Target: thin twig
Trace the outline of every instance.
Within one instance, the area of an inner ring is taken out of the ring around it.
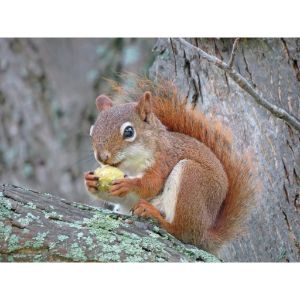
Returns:
[[[214,56],[207,53],[201,49],[191,44],[185,40],[181,38],[176,38],[183,46],[192,50],[198,53],[201,57],[214,64],[221,69],[227,72],[227,73],[240,87],[251,95],[255,99],[256,103],[262,106],[271,112],[275,116],[285,121],[291,126],[300,132],[300,121],[295,117],[282,108],[278,107],[270,102],[266,99],[264,97],[260,92],[253,88],[249,82],[241,75],[226,63]]]
[[[235,56],[237,49],[237,48],[240,38],[236,38],[234,41],[231,54],[230,58],[228,62],[228,66],[231,68],[232,68]]]

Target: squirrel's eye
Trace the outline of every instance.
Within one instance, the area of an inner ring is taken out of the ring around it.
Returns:
[[[132,126],[128,126],[124,129],[123,136],[125,138],[130,138],[134,136],[134,128]]]
[[[127,142],[132,142],[134,141],[136,137],[136,133],[134,128],[131,122],[126,122],[124,123],[123,123],[120,129],[120,132],[124,140],[129,141]]]

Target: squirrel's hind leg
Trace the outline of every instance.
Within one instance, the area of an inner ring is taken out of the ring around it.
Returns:
[[[187,164],[188,160],[180,160],[175,166],[168,177],[165,183],[162,193],[153,199],[149,202],[143,199],[139,200],[137,204],[132,208],[133,214],[137,215],[141,217],[150,217],[158,221],[161,227],[168,231],[170,233],[176,235],[172,221],[174,218],[177,200],[178,193],[180,188],[181,174],[183,166]]]
[[[164,189],[161,195],[151,201],[156,208],[165,215],[164,222],[160,221],[162,227],[179,239],[186,243],[190,243],[201,247],[208,250],[211,250],[212,241],[210,241],[209,229],[213,226],[219,210],[227,191],[227,185],[222,183],[222,176],[219,176],[214,170],[210,170],[199,163],[194,161],[185,159],[178,162],[173,169],[168,178],[165,184]]]
[[[146,218],[151,218],[157,221],[158,221],[159,225],[170,233],[173,234],[172,225],[168,222],[166,220],[159,210],[154,206],[152,204],[145,200],[141,199],[137,203],[133,208],[132,210],[134,215],[135,215]]]

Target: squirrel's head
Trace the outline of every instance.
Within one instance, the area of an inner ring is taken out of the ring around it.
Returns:
[[[95,157],[98,162],[115,166],[126,171],[130,175],[136,173],[141,173],[153,164],[156,144],[153,133],[155,129],[162,129],[163,126],[158,119],[152,112],[152,97],[150,92],[145,92],[138,102],[134,102],[115,106],[110,98],[104,95],[100,95],[96,100],[96,104],[97,108],[100,113],[95,123],[91,128],[90,133]]]

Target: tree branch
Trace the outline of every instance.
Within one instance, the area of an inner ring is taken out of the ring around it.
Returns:
[[[230,58],[228,62],[228,66],[231,68],[232,68],[235,56],[237,49],[237,48],[240,38],[236,38],[234,41],[231,54]]]
[[[120,215],[107,210],[77,203],[56,197],[9,185],[4,185],[0,191],[0,261],[87,261],[110,262],[172,262],[219,261],[216,257],[193,246],[184,244],[166,232],[150,221],[144,222],[136,217]]]
[[[280,108],[273,104],[268,101],[260,92],[253,88],[249,82],[241,75],[226,63],[214,56],[207,53],[201,49],[193,45],[182,38],[176,38],[183,46],[189,49],[194,51],[209,62],[214,64],[218,67],[226,72],[241,88],[247,92],[253,97],[257,104],[261,105],[269,111],[275,116],[283,120],[291,126],[300,132],[300,121],[295,117],[282,108]],[[236,45],[232,50],[233,52],[233,60],[234,58],[234,48],[236,49]]]

